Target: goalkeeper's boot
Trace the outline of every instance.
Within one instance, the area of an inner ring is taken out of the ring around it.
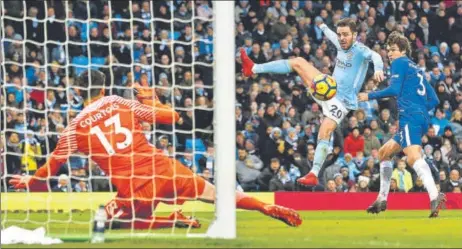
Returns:
[[[387,201],[381,201],[377,200],[369,206],[366,211],[369,213],[377,214],[386,210],[387,208]]]
[[[195,228],[200,228],[201,226],[199,220],[193,217],[186,217],[182,212],[182,210],[179,210],[174,212],[168,217],[171,219],[175,221],[175,227],[180,228],[186,228],[190,227]]]
[[[318,177],[313,173],[311,172],[306,175],[298,179],[297,180],[298,183],[305,186],[315,186],[319,184]]]
[[[302,224],[302,220],[300,216],[295,210],[284,207],[277,205],[266,205],[265,208],[264,212],[265,214],[274,218],[280,220],[290,226],[297,227]]]
[[[241,48],[240,51],[240,55],[242,62],[242,72],[246,77],[250,77],[253,73],[252,69],[254,65],[254,62],[250,59],[246,53],[244,48]]]
[[[440,211],[447,199],[444,193],[439,193],[436,199],[431,201],[430,205],[431,207],[431,213],[429,217],[429,218],[433,218],[438,217]]]

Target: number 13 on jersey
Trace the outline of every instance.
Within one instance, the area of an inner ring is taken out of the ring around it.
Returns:
[[[126,128],[121,126],[120,114],[117,114],[105,120],[104,123],[105,127],[110,127],[108,126],[114,125],[115,130],[114,131],[116,135],[121,134],[125,136],[125,140],[122,142],[117,142],[116,145],[117,149],[124,149],[131,145],[133,140],[133,136],[130,130]],[[96,135],[108,154],[111,155],[115,154],[115,150],[99,126],[91,127],[90,133]]]

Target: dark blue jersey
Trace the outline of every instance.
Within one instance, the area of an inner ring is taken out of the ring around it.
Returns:
[[[424,73],[419,69],[415,63],[406,56],[404,56],[394,60],[391,65],[391,79],[390,86],[383,90],[369,93],[368,95],[369,99],[378,99],[388,97],[397,97],[399,116],[409,116],[418,113],[422,113],[426,116],[430,110],[437,106],[439,102],[435,91],[426,79]]]

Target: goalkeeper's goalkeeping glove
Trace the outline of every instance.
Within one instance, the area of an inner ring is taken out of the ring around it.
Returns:
[[[151,105],[153,106],[159,103],[156,102],[160,102],[153,88],[141,86],[139,83],[135,83],[134,85],[133,83],[133,91],[138,100],[142,103],[147,105]]]
[[[175,112],[173,108],[170,105],[166,104],[162,104],[155,92],[155,89],[150,87],[141,86],[139,83],[135,83],[134,85],[133,83],[133,90],[135,95],[140,103],[157,108],[157,109],[169,112],[172,112],[178,117],[174,119],[179,121],[179,114]]]
[[[31,192],[45,192],[49,191],[47,182],[37,179],[33,176],[29,175],[13,175],[9,182],[13,187],[15,189],[28,189],[30,193]]]

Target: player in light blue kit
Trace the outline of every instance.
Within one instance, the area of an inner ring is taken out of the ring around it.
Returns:
[[[378,213],[386,210],[386,203],[390,187],[390,183],[393,167],[391,161],[391,156],[402,148],[407,157],[407,162],[416,172],[422,181],[429,194],[431,205],[431,212],[430,217],[437,217],[440,209],[446,199],[444,193],[438,193],[437,188],[432,176],[431,170],[423,157],[421,143],[421,137],[427,132],[430,122],[428,111],[434,108],[439,102],[435,91],[425,78],[423,73],[414,62],[405,55],[410,53],[410,44],[407,38],[397,32],[393,32],[389,37],[387,43],[388,56],[391,62],[391,83],[389,87],[380,91],[365,93],[360,93],[358,96],[359,101],[364,101],[389,97],[397,97],[399,118],[399,132],[391,139],[386,142],[379,151],[380,167],[380,175],[381,181],[379,194],[377,199],[366,211],[370,213]]]
[[[356,42],[357,34],[355,21],[349,18],[338,21],[336,34],[319,20],[317,20],[319,28],[323,31],[327,38],[334,44],[338,51],[333,76],[337,83],[337,93],[334,98],[327,101],[322,101],[312,98],[321,105],[324,117],[318,135],[318,143],[315,152],[313,167],[309,173],[303,177],[297,180],[301,185],[312,186],[318,184],[318,175],[325,160],[328,152],[329,142],[331,135],[336,128],[342,121],[349,111],[358,109],[357,95],[363,85],[370,61],[373,62],[375,71],[374,75],[374,79],[380,82],[384,79],[383,70],[383,63],[380,55],[376,53],[361,43]],[[295,71],[302,79],[307,88],[312,84],[313,78],[322,73],[303,58],[299,57],[287,60],[279,60],[262,64],[254,64],[246,54],[241,48],[241,57],[244,76],[251,76],[252,74],[267,73],[285,74]]]

